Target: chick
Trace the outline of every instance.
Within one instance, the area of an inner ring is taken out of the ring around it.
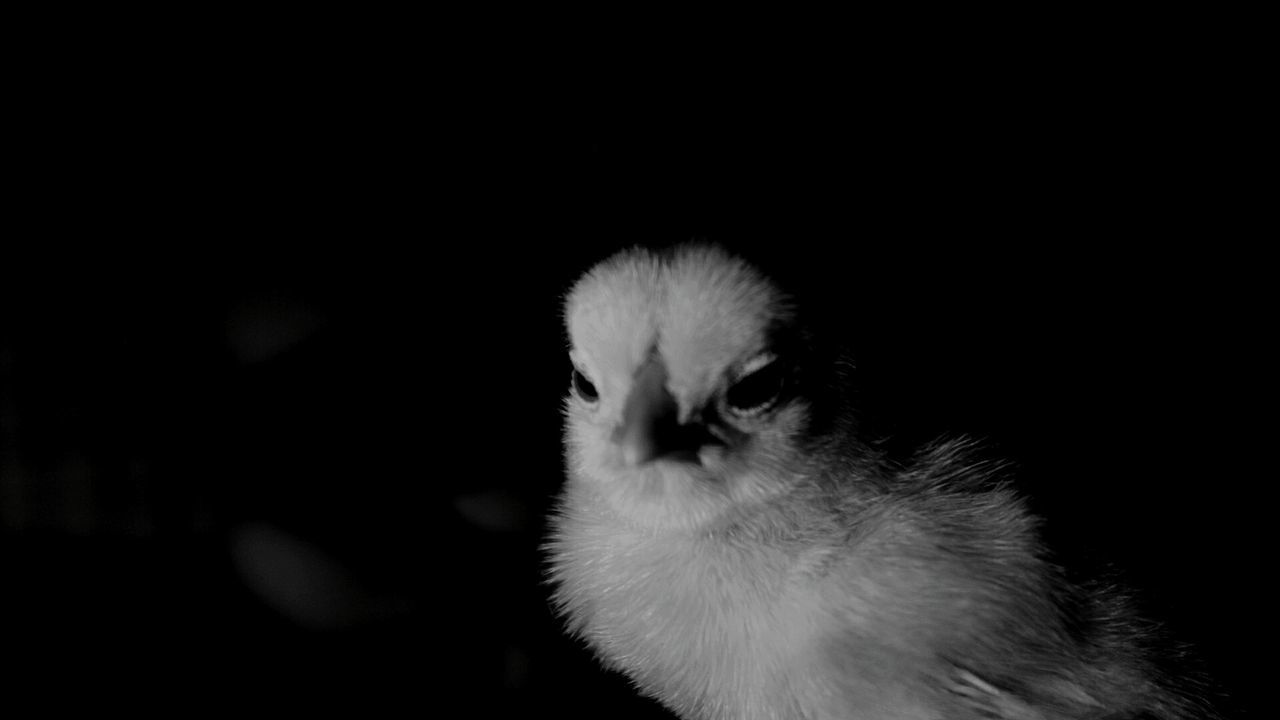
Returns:
[[[850,364],[807,328],[797,303],[751,265],[716,247],[686,246],[660,254],[636,248],[603,261],[578,281],[564,304],[573,374],[565,406],[567,481],[552,519],[548,551],[554,603],[572,632],[586,641],[605,664],[628,675],[639,689],[687,720],[1065,718],[1209,717],[1208,707],[1155,671],[1141,624],[1114,592],[1071,585],[1047,558],[1028,510],[964,441],[937,442],[906,465],[888,463],[859,437],[848,395]]]

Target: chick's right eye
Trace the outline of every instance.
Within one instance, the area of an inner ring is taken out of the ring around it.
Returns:
[[[588,379],[584,373],[575,368],[572,374],[572,387],[574,392],[583,399],[589,402],[593,402],[598,399],[598,391],[592,382]]]

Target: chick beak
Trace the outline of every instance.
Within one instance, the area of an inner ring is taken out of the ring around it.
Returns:
[[[655,356],[645,362],[635,375],[632,388],[625,404],[621,423],[614,429],[613,440],[621,447],[625,463],[634,467],[662,458],[697,463],[699,449],[709,440],[713,439],[704,427],[697,423],[681,424],[678,401],[666,387],[667,373],[665,365],[659,357]]]

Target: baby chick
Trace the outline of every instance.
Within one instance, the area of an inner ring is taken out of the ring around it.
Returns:
[[[1209,710],[1154,669],[1140,625],[1117,594],[1070,584],[1042,550],[1033,516],[963,442],[938,443],[903,468],[883,460],[858,435],[848,402],[849,363],[807,330],[799,307],[757,269],[716,247],[688,246],[663,253],[634,249],[608,259],[580,278],[564,305],[573,373],[565,408],[567,481],[554,516],[548,548],[555,603],[573,633],[584,639],[607,665],[628,675],[639,689],[687,720],[1073,718],[1204,718]]]

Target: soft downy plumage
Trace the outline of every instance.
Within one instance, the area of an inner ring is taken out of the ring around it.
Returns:
[[[1160,676],[1149,657],[1147,632],[1120,594],[1103,585],[1075,586],[1045,557],[1034,518],[1001,480],[1002,469],[979,460],[967,441],[937,442],[904,466],[891,464],[858,437],[848,393],[849,363],[806,326],[802,309],[759,271],[717,247],[694,245],[659,253],[636,249],[611,257],[584,275],[564,305],[574,376],[565,408],[567,479],[548,542],[555,603],[573,633],[584,639],[607,665],[628,675],[639,689],[688,720],[744,719],[1187,718],[1209,716],[1209,710],[1184,690],[1187,681]]]

